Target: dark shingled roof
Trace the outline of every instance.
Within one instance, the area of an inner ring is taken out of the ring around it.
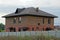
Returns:
[[[51,17],[56,18],[58,16],[53,15],[43,11],[38,9],[38,11],[36,8],[30,7],[28,8],[21,8],[23,9],[18,8],[17,7],[16,12],[3,16],[3,17],[7,17],[20,16],[25,16],[27,15],[30,16],[28,15],[33,16],[38,16]]]

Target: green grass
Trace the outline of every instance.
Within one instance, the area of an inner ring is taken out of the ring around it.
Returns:
[[[0,32],[5,32],[5,30],[0,30]]]
[[[12,36],[0,37],[0,40],[60,40],[60,38],[58,38],[51,36],[44,36],[40,35],[42,36],[23,36],[25,37],[20,36],[16,37],[18,36]]]

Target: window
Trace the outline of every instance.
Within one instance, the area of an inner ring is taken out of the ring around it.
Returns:
[[[44,17],[42,21],[43,21],[43,25],[44,23]]]
[[[21,17],[19,17],[18,20],[19,23],[21,23]]]
[[[48,27],[47,26],[46,31],[52,30],[52,28]]]
[[[16,18],[14,18],[13,21],[13,23],[16,23]]]
[[[40,24],[41,23],[38,23],[38,27]]]
[[[32,28],[32,31],[34,31],[34,28]]]
[[[23,31],[27,31],[28,29],[28,27],[23,27],[22,29]]]
[[[48,17],[48,24],[52,23],[51,22],[51,21]]]
[[[20,27],[18,31],[21,31],[21,29]]]
[[[9,27],[10,32],[16,32],[16,29],[11,27],[10,29]]]

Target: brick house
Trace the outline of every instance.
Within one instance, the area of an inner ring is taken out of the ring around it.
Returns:
[[[18,31],[16,32],[21,31],[36,31],[45,30],[49,30],[54,29],[54,18],[57,18],[57,16],[53,15],[43,11],[38,8],[28,7],[30,8],[17,8],[15,12],[4,16],[2,17],[5,17],[6,21],[6,25],[5,28],[6,32],[10,32],[15,31],[13,32]]]

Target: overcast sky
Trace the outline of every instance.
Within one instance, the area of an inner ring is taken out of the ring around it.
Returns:
[[[30,7],[38,7],[42,10],[52,14],[57,16],[59,17],[55,19],[54,24],[56,25],[60,25],[60,0],[0,0],[0,23],[6,24],[5,23],[5,19],[1,17],[1,16],[14,12],[16,9],[17,8]]]

